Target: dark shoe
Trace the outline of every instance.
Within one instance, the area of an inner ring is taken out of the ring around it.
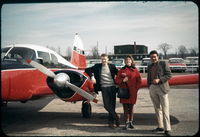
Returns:
[[[162,128],[155,128],[157,129],[153,129],[152,132],[161,132],[165,130]]]
[[[117,128],[118,126],[119,128],[120,123],[119,120],[116,120],[116,124],[115,122]]]
[[[169,131],[165,131],[165,135],[167,136],[171,136],[171,132]]]
[[[108,127],[112,129],[114,129],[115,128],[113,123],[109,123]]]
[[[118,116],[115,122],[117,128],[118,126],[119,128],[120,122],[119,117]]]
[[[123,128],[123,130],[128,130],[129,126],[129,122],[127,122]]]
[[[132,121],[129,121],[129,128],[134,129],[134,127]]]

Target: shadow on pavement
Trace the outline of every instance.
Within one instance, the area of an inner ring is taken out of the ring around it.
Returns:
[[[93,113],[92,117],[87,119],[86,118],[82,118],[81,113],[63,112],[37,112],[32,110],[28,111],[23,111],[25,110],[19,109],[10,108],[6,111],[2,112],[2,129],[5,133],[26,132],[34,130],[38,130],[44,128],[55,128],[65,130],[81,130],[91,132],[113,132],[113,130],[108,128],[107,125],[107,113]],[[134,116],[134,124],[136,127],[140,125],[145,126],[154,126],[154,124],[156,128],[156,121],[155,114],[151,113],[147,114],[140,113],[136,113]],[[149,134],[151,131],[146,130],[142,129],[134,129],[134,131],[125,131],[120,128],[119,129],[115,129],[115,132],[127,132],[125,133],[132,132],[145,134]],[[175,118],[177,117],[171,116],[170,116],[172,125],[179,123],[179,120]],[[122,125],[123,127],[123,114],[120,114],[121,127]]]

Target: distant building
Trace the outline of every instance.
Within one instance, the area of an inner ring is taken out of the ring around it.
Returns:
[[[128,55],[132,55],[135,60],[142,60],[140,59],[148,57],[148,47],[144,45],[136,45],[136,42],[134,42],[134,44],[117,45],[114,45],[114,55],[109,55],[109,58],[112,59],[117,59],[126,57]]]

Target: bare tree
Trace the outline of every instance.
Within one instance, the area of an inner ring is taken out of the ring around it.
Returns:
[[[194,47],[192,47],[188,50],[190,51],[190,56],[197,56],[198,54],[198,48]]]
[[[54,47],[53,46],[49,46],[47,45],[46,47],[54,51],[56,51]]]
[[[92,54],[93,58],[98,58],[99,56],[98,50],[98,46],[94,46],[92,49]]]
[[[161,50],[163,52],[164,56],[165,60],[167,56],[167,52],[171,47],[172,46],[166,43],[161,43],[163,44],[158,45],[158,50]]]
[[[57,48],[57,52],[60,56],[61,55],[60,46],[58,46]]]
[[[67,58],[67,60],[70,60],[72,52],[72,49],[69,45],[66,50]]]
[[[188,52],[187,48],[183,45],[180,45],[178,48],[178,52],[181,57],[184,58],[185,56]]]

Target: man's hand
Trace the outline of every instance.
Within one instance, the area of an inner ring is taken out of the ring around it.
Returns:
[[[154,79],[153,82],[153,84],[158,84],[160,81],[160,79]]]
[[[93,75],[91,78],[92,83],[95,84],[96,84],[96,80]]]

